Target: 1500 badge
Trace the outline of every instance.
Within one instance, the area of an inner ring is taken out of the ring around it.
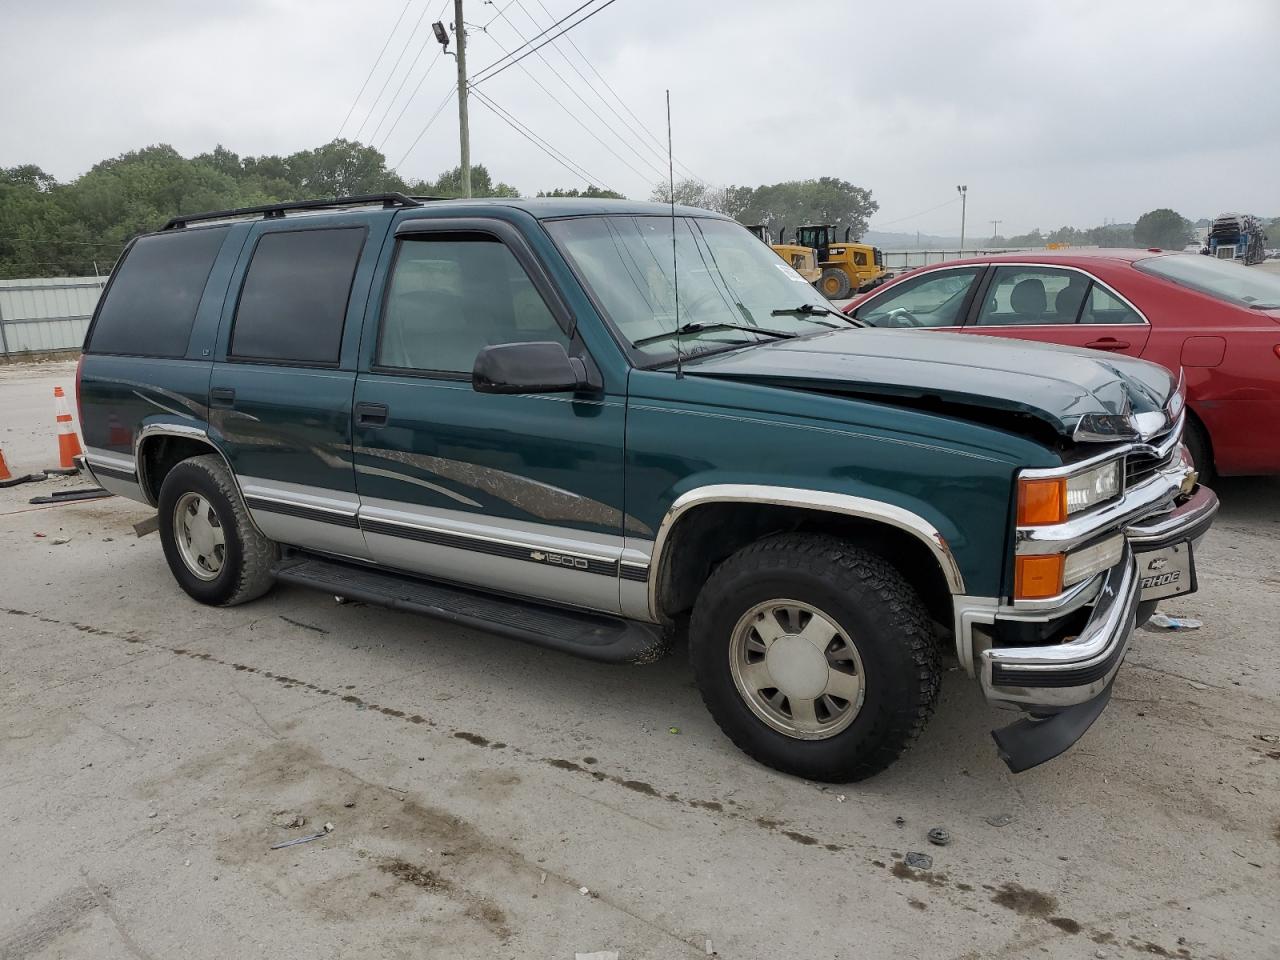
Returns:
[[[530,559],[539,562],[574,569],[587,569],[589,565],[588,560],[562,555],[535,551],[530,554]]]

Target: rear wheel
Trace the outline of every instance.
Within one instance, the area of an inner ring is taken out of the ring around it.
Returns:
[[[246,602],[264,594],[273,584],[272,567],[279,555],[275,543],[262,536],[253,525],[227,467],[218,455],[207,455],[184,460],[172,468],[163,481],[158,504],[159,530],[166,559],[177,582],[188,594],[202,603],[228,606]]]
[[[703,699],[719,726],[739,748],[767,766],[810,779],[835,782],[860,780],[887,768],[919,734],[933,709],[939,689],[938,655],[923,603],[897,570],[877,556],[838,538],[790,533],[760,541],[735,553],[716,570],[697,598],[690,629],[692,662]]]
[[[849,278],[843,269],[829,267],[824,269],[819,279],[818,288],[828,299],[843,299],[849,297],[851,290]]]

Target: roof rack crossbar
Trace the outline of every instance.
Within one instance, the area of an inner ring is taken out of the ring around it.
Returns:
[[[289,211],[314,210],[380,204],[386,209],[422,206],[421,200],[396,192],[387,193],[344,197],[333,199],[291,201],[279,203],[178,216],[170,219],[161,229],[166,230],[183,229],[190,223],[244,217],[261,214],[265,220],[282,217]]]

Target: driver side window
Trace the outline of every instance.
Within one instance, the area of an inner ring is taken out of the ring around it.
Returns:
[[[905,281],[891,288],[879,297],[875,297],[856,311],[856,318],[876,327],[944,327],[961,325],[964,319],[962,314],[969,293],[982,268],[970,267],[925,274]]]

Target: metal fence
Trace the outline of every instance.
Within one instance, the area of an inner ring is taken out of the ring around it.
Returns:
[[[951,250],[927,250],[883,251],[885,269],[892,272],[900,272],[915,269],[923,266],[971,257],[999,253],[1005,253],[1044,249],[1029,247],[1012,248]]]
[[[66,277],[10,280],[0,280],[0,355],[11,355],[46,352],[80,348],[91,317],[107,279],[96,277]]]

